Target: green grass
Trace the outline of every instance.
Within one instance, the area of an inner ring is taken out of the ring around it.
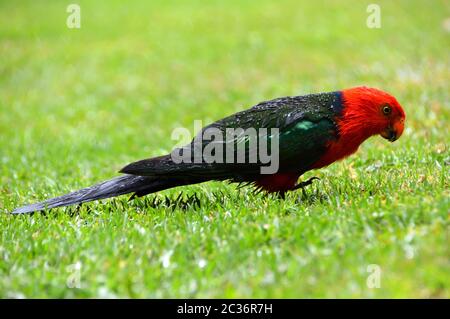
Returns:
[[[447,1],[380,1],[383,25],[379,30],[366,28],[366,6],[374,1],[148,1],[134,2],[81,0],[82,29],[68,29],[65,25],[67,2],[1,1],[0,6],[0,232],[0,297],[396,297],[450,297],[449,200],[449,151],[450,9]],[[175,143],[169,137],[174,128],[184,126],[192,129],[195,118],[210,122],[267,99],[282,96],[334,90],[363,84],[378,87],[394,94],[407,111],[406,132],[394,145],[374,136],[353,157],[322,170],[304,175],[322,178],[305,192],[290,193],[285,200],[253,194],[250,189],[237,190],[233,185],[209,183],[167,191],[128,203],[126,197],[83,205],[81,209],[56,209],[44,215],[12,216],[6,213],[21,205],[66,193],[111,177],[128,162],[169,152]],[[161,201],[166,195],[175,198],[182,189],[185,197],[197,194],[201,205],[150,205],[155,196]],[[381,288],[371,290],[366,284],[368,266],[375,263],[381,270]],[[71,270],[78,262],[81,288],[68,288]]]

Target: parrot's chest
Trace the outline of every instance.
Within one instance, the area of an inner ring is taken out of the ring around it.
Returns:
[[[343,159],[351,155],[357,151],[362,142],[361,140],[350,139],[340,138],[339,140],[330,142],[327,147],[326,152],[321,156],[317,162],[312,165],[311,169],[318,169],[329,165],[335,162]]]

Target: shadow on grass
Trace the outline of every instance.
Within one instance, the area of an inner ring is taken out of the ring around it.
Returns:
[[[170,195],[153,194],[142,197],[136,197],[132,196],[127,199],[126,197],[108,199],[107,202],[89,202],[65,207],[55,208],[18,216],[31,216],[35,214],[39,214],[46,217],[52,217],[56,214],[63,213],[71,217],[79,215],[83,213],[98,215],[100,211],[104,213],[116,211],[124,211],[130,208],[139,211],[144,212],[149,209],[163,209],[187,211],[191,209],[198,209],[210,206],[224,206],[233,203],[237,206],[241,206],[245,203],[252,202],[256,200],[272,201],[276,202],[280,201],[293,202],[299,205],[310,206],[328,200],[328,196],[316,190],[310,192],[303,190],[292,191],[289,196],[284,199],[279,195],[275,193],[271,194],[256,191],[244,192],[238,187],[234,193],[228,194],[221,191],[216,191],[208,193],[204,192],[195,192],[191,194],[181,191],[178,194]]]
[[[174,196],[159,196],[139,198],[133,201],[129,201],[130,206],[142,209],[151,208],[155,209],[168,208],[172,210],[179,210],[186,211],[190,209],[199,209],[209,205],[212,203],[216,206],[224,206],[233,202],[240,206],[245,202],[254,201],[254,199],[250,198],[248,193],[244,195],[238,188],[236,193],[232,195],[219,191],[213,192],[208,195],[200,193],[186,194],[182,192]],[[309,192],[302,190],[299,196],[297,190],[291,193],[295,195],[294,200],[296,204],[311,206],[319,202],[326,201],[329,197],[318,192],[307,193]],[[269,194],[262,192],[257,193],[253,192],[250,192],[250,196],[267,201],[286,201],[289,199],[283,199],[277,194]]]

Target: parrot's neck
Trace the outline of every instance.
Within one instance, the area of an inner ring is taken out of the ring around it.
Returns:
[[[354,92],[350,92],[350,93],[343,91],[343,110],[341,115],[336,120],[338,135],[337,139],[329,142],[325,154],[311,167],[317,169],[328,165],[336,161],[343,159],[356,152],[361,144],[367,139],[372,136],[380,133],[380,124],[376,119],[372,119],[370,115],[369,106],[361,104],[361,100],[356,96],[350,95]]]

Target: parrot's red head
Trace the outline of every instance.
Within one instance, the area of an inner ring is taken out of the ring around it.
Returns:
[[[396,140],[402,135],[404,128],[405,114],[401,106],[393,96],[385,92],[378,89],[366,87],[362,86],[349,89],[342,91],[345,108],[344,107],[343,122],[341,128],[342,133],[351,133],[346,131],[352,131],[352,134],[360,135],[364,139],[374,135],[378,134],[392,142]]]
[[[357,150],[361,143],[371,136],[378,134],[392,142],[396,140],[402,135],[404,128],[405,114],[402,108],[395,98],[386,92],[374,88],[362,87],[357,87],[349,89],[342,90],[343,110],[341,115],[337,120],[339,135],[338,139],[329,143],[326,153],[313,165],[313,168],[321,168],[346,157],[352,154]]]

